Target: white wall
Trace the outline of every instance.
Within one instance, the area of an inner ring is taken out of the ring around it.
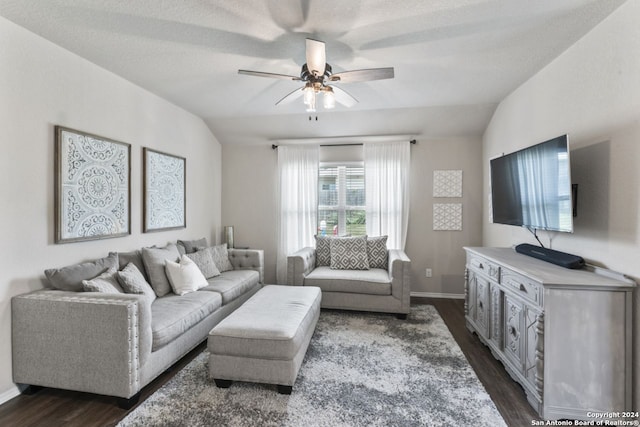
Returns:
[[[259,145],[261,146],[222,144],[222,156],[224,160],[222,167],[222,179],[225,184],[222,191],[222,225],[234,225],[234,243],[236,247],[247,247],[264,250],[265,274],[264,283],[276,284],[277,222],[278,201],[276,193],[278,179],[277,166],[277,152],[271,148],[271,144]]]
[[[482,188],[481,142],[474,138],[449,139],[420,140],[411,150],[411,203],[406,252],[412,261],[411,265],[412,275],[411,280],[413,293],[426,296],[463,297],[464,289],[465,254],[462,246],[479,246],[481,242]],[[463,170],[463,198],[433,198],[433,170]],[[433,231],[433,203],[462,203],[463,220],[462,231]],[[433,278],[426,278],[425,268],[432,268]]]
[[[454,294],[462,296],[464,292],[464,273],[465,257],[461,246],[481,244],[482,169],[480,160],[482,151],[481,140],[472,138],[418,139],[418,143],[411,146],[411,204],[406,251],[412,262],[412,291],[424,294]],[[266,140],[263,145],[235,145],[231,143],[222,145],[223,166],[222,219],[224,225],[234,225],[236,246],[247,246],[265,249],[265,283],[275,283],[277,236],[276,228],[277,220],[277,153]],[[463,199],[433,199],[432,194],[433,169],[463,169]],[[433,202],[463,202],[463,231],[432,231],[432,206]],[[321,156],[323,161],[357,160],[358,156],[353,147],[338,148],[332,147],[330,153],[324,147]],[[426,267],[433,268],[433,278],[426,279],[424,272]]]
[[[221,154],[220,145],[201,119],[29,32],[0,17],[0,142],[0,200],[2,204],[0,215],[0,343],[0,403],[13,396],[17,390],[12,381],[10,300],[12,296],[43,287],[43,269],[57,267],[104,256],[110,251],[135,249],[145,245],[161,244],[181,238],[212,237],[220,232]],[[80,243],[54,244],[54,125],[63,125],[131,144],[132,163],[131,186],[131,235],[127,237]],[[187,230],[142,234],[142,150],[144,146],[187,157]]]
[[[637,23],[640,12],[640,1],[628,1],[573,46],[511,94],[499,105],[484,136],[484,199],[488,198],[488,158],[566,133],[570,134],[572,181],[578,184],[578,216],[575,220],[575,234],[542,234],[543,242],[555,249],[580,255],[589,261],[624,273],[640,281],[640,209],[639,184],[640,142],[640,28]],[[485,208],[483,242],[487,246],[507,246],[524,242],[536,243],[524,229],[488,223],[488,212]],[[634,401],[636,411],[640,406],[640,325],[638,321],[640,299],[636,290],[634,306]]]

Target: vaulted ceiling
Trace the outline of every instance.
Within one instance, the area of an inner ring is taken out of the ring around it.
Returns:
[[[262,143],[280,139],[400,134],[431,137],[481,136],[499,101],[582,37],[620,5],[624,0],[313,0],[0,0],[0,15],[166,99],[203,118],[221,144]],[[239,75],[236,70],[243,69],[298,75],[305,60],[305,40],[308,36],[325,42],[327,60],[335,71],[395,66],[395,79],[340,85],[360,102],[350,109],[340,105],[326,112],[321,106],[310,121],[301,101],[278,106],[274,104],[301,83]]]

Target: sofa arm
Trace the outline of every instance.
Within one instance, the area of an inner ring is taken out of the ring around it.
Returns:
[[[388,251],[389,273],[392,283],[392,295],[396,298],[402,301],[402,307],[407,314],[410,310],[410,296],[411,288],[410,283],[411,271],[411,261],[403,250],[392,249]]]
[[[83,293],[49,290],[41,290],[11,298],[13,379],[17,383],[58,388],[129,398],[140,390],[140,369],[150,355],[152,342],[151,325],[151,302],[143,295],[127,294]]]
[[[248,249],[229,249],[229,259],[234,269],[235,270],[248,269],[257,271],[260,276],[259,283],[264,284],[264,250]]]
[[[306,247],[287,257],[287,284],[291,285],[300,286],[304,285],[304,279],[310,272],[314,270],[316,261],[316,252],[314,247]]]

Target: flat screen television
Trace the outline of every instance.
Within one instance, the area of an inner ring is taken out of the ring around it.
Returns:
[[[526,227],[530,230],[545,230],[565,232],[573,232],[573,205],[568,140],[567,134],[518,151],[495,158],[490,161],[491,179],[491,193],[493,222],[503,224]]]

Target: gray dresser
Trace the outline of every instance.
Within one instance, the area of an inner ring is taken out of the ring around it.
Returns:
[[[523,255],[510,248],[464,247],[467,254],[465,298],[465,314],[467,328],[478,335],[515,380],[524,388],[529,402],[543,419],[593,419],[593,413],[631,411],[632,369],[632,292],[637,284],[623,276],[603,269],[570,270]]]

